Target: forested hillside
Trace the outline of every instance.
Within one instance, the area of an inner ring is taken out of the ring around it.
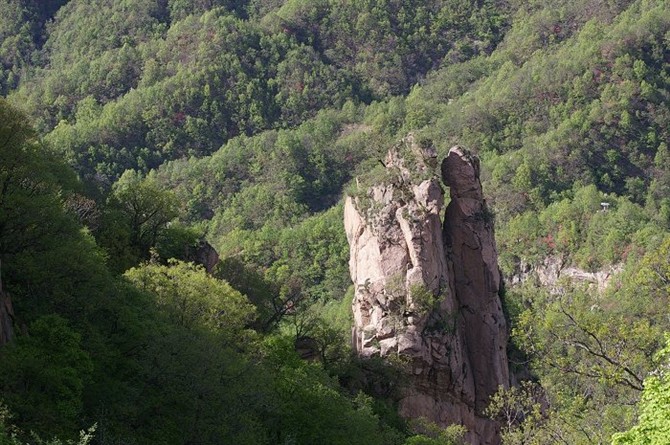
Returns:
[[[503,296],[511,332],[512,388],[494,396],[488,414],[502,423],[504,444],[662,443],[670,414],[667,377],[670,288],[670,5],[664,0],[571,1],[461,0],[197,0],[0,0],[0,171],[0,333],[10,332],[11,340],[0,347],[0,443],[185,444],[247,443],[252,444],[462,444],[462,431],[403,421],[394,412],[404,364],[358,359],[349,350],[352,288],[348,268],[349,251],[342,222],[342,197],[358,192],[382,173],[380,163],[389,147],[409,132],[434,143],[441,157],[456,143],[481,157],[483,189],[494,217],[500,263],[509,284]],[[551,268],[587,275],[615,271],[601,287],[564,279],[548,284],[537,277]],[[212,271],[196,264],[210,243],[221,258]]]

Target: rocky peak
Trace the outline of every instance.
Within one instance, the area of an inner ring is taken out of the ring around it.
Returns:
[[[482,196],[478,161],[458,147],[453,148],[442,165],[443,180],[450,187],[451,201],[446,211],[444,227],[441,220],[444,196],[439,180],[433,173],[437,166],[436,152],[432,144],[421,143],[411,134],[390,150],[384,162],[386,175],[357,197],[347,197],[345,204],[345,227],[350,247],[350,271],[355,288],[352,342],[358,354],[365,357],[399,355],[408,363],[408,383],[400,401],[401,415],[410,418],[424,417],[442,426],[460,422],[469,429],[468,440],[474,444],[495,444],[500,442],[496,425],[482,415],[489,397],[501,386],[508,386],[507,359],[506,355],[507,331],[499,296],[500,278],[491,220]]]
[[[502,282],[497,257],[492,215],[486,206],[479,177],[479,161],[459,147],[453,147],[441,167],[444,184],[449,186],[451,199],[445,213],[443,234],[452,274],[454,287],[463,321],[468,358],[472,368],[476,390],[476,411],[483,412],[491,395],[502,385],[509,381],[509,375],[506,349],[508,338],[507,327],[499,294]]]

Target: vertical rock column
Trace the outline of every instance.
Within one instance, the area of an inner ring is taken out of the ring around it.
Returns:
[[[443,169],[451,180],[452,198],[444,228],[440,219],[444,197],[439,181],[431,173],[437,162],[434,149],[417,143],[411,134],[391,150],[384,161],[386,176],[356,198],[348,197],[345,203],[345,228],[350,246],[350,271],[355,288],[352,342],[357,353],[363,357],[399,355],[408,363],[408,383],[399,402],[400,414],[408,418],[424,417],[440,425],[463,424],[469,429],[468,440],[475,445],[499,443],[496,425],[482,415],[483,407],[499,385],[507,385],[506,330],[498,293],[500,279],[491,228],[476,221],[485,206],[482,199],[477,166],[467,156],[457,157],[466,163],[446,160]],[[473,200],[480,196],[479,208]]]
[[[467,354],[474,376],[475,396],[475,408],[477,413],[482,413],[488,404],[490,396],[501,386],[507,387],[509,382],[509,369],[506,351],[508,332],[499,294],[502,282],[497,257],[492,214],[486,206],[479,177],[479,161],[459,147],[453,147],[441,166],[443,182],[449,187],[451,200],[446,210],[443,233],[455,295],[458,301],[463,322]]]

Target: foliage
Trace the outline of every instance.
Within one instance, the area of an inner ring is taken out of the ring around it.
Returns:
[[[351,443],[370,444],[382,444],[384,438],[379,428],[378,421],[371,408],[369,398],[360,395],[350,402],[339,393],[333,381],[319,371],[315,366],[297,359],[289,360],[281,359],[281,365],[277,368],[276,389],[280,403],[273,415],[281,417],[271,424],[271,435],[280,443],[287,441],[306,444],[315,443],[347,444]],[[288,345],[280,343],[270,344],[270,360],[277,360],[276,354],[284,354]]]
[[[77,441],[73,440],[62,440],[55,437],[49,440],[45,440],[33,433],[31,439],[32,444],[37,445],[90,445],[94,438],[94,434],[96,429],[96,425],[94,425],[88,429],[80,431],[79,438]],[[7,424],[0,424],[0,444],[5,445],[29,445],[31,442],[23,442],[16,437],[15,433],[7,434],[6,429],[11,429],[11,425],[7,428]],[[0,423],[6,423],[10,418],[9,416],[1,415],[5,418],[0,418]],[[6,409],[4,406],[0,405],[0,411]]]
[[[3,418],[2,443],[70,443],[81,426],[97,423],[96,439],[103,443],[167,443],[190,442],[274,443],[276,437],[296,438],[300,444],[337,436],[342,443],[352,443],[348,433],[354,430],[361,443],[383,443],[383,437],[398,437],[400,433],[381,422],[370,410],[370,402],[363,398],[355,401],[343,394],[321,365],[302,364],[290,347],[283,350],[281,363],[257,347],[259,336],[248,328],[254,321],[255,308],[244,296],[224,282],[207,275],[202,268],[175,260],[165,265],[145,264],[130,270],[121,279],[114,279],[106,266],[104,255],[89,232],[82,228],[63,197],[77,186],[68,172],[46,148],[37,144],[22,114],[0,102],[3,115],[2,178],[6,190],[1,202],[3,289],[12,295],[18,329],[14,342],[0,347],[0,383],[4,402],[15,415],[16,431]],[[131,172],[114,191],[127,197],[118,206],[138,202],[149,208],[166,196],[148,179]],[[302,427],[306,418],[312,420],[315,403],[324,414],[310,431]],[[32,439],[29,430],[43,437],[62,437],[51,440]],[[124,208],[131,221],[135,207]],[[79,441],[85,443],[91,439],[87,432]],[[16,224],[28,224],[21,230],[13,230]],[[154,198],[132,200],[139,195]],[[137,214],[147,214],[138,207]]]
[[[415,435],[408,437],[403,445],[456,445],[465,443],[464,436],[467,430],[461,425],[451,425],[444,429],[423,419],[419,419],[411,424],[411,428]]]
[[[491,418],[499,422],[501,426],[503,443],[508,444],[538,444],[547,439],[537,432],[546,418],[546,414],[542,412],[542,390],[540,386],[529,381],[524,381],[518,386],[514,386],[508,389],[502,387],[492,396],[485,413]]]
[[[2,351],[0,386],[4,395],[4,401],[9,404],[16,415],[16,419],[25,428],[60,435],[67,434],[76,429],[76,423],[82,411],[82,394],[86,381],[91,377],[92,365],[90,356],[82,349],[80,335],[70,328],[66,320],[57,315],[46,315],[35,320],[29,327],[30,336],[23,336],[17,339],[16,343]]]
[[[506,25],[507,10],[493,8],[494,2],[448,2],[424,1],[318,2],[288,1],[274,7],[252,2],[207,1],[115,2],[72,0],[56,11],[51,25],[42,30],[37,19],[34,33],[19,0],[3,0],[7,15],[0,58],[3,71],[0,87],[30,111],[41,134],[47,134],[50,141],[64,153],[79,172],[105,187],[127,169],[149,170],[170,159],[211,153],[232,137],[271,128],[297,125],[326,107],[340,107],[348,100],[368,102],[373,97],[382,98],[405,91],[446,56],[458,61],[493,49]],[[461,46],[450,43],[462,38]]]
[[[662,375],[648,375],[667,326],[670,207],[668,4],[662,0],[552,1],[319,0],[69,1],[0,0],[0,93],[29,114],[35,130],[24,115],[0,99],[0,256],[3,287],[12,295],[16,340],[0,348],[3,397],[21,430],[32,429],[55,444],[73,440],[78,429],[96,423],[98,443],[454,443],[461,432],[406,428],[393,412],[393,400],[402,382],[402,364],[396,367],[350,358],[347,343],[351,291],[340,199],[346,187],[364,194],[386,149],[410,130],[435,141],[441,155],[456,142],[480,154],[486,199],[495,213],[499,253],[507,274],[549,259],[594,272],[611,265],[623,270],[605,292],[558,282],[554,295],[528,284],[505,293],[520,376],[539,382],[497,394],[491,414],[506,421],[509,443],[604,443],[617,431],[631,426],[642,387],[640,426],[615,440],[639,440],[664,389]],[[191,264],[173,261],[204,235],[218,250],[223,260],[213,278]],[[320,360],[305,364],[293,352],[298,336],[313,340]],[[12,439],[5,420],[0,441],[38,441],[25,435]],[[432,307],[433,297],[415,289],[422,310]],[[22,378],[30,370],[43,385],[37,389]],[[52,334],[64,344],[50,344]]]
[[[612,438],[613,445],[636,444],[645,444],[654,445],[666,442],[670,431],[670,422],[667,414],[670,410],[670,382],[668,382],[667,369],[668,369],[667,358],[670,351],[668,345],[658,353],[657,357],[662,363],[644,380],[644,388],[640,402],[640,413],[638,424],[626,432],[615,434]],[[668,339],[666,334],[666,344]]]
[[[203,268],[175,260],[170,260],[167,266],[151,264],[147,264],[128,270],[124,275],[136,288],[155,295],[157,305],[166,313],[173,324],[191,329],[203,327],[223,332],[231,338],[242,334],[245,326],[253,320],[254,314],[252,307],[241,294],[224,282],[207,275]]]
[[[605,441],[613,433],[630,424],[635,413],[631,408],[640,395],[646,375],[651,371],[654,356],[661,346],[660,340],[669,329],[665,307],[668,294],[667,283],[664,278],[669,243],[668,237],[654,238],[655,248],[650,248],[642,257],[630,258],[626,269],[607,291],[599,293],[593,289],[573,287],[567,282],[560,283],[560,293],[552,295],[527,285],[521,292],[507,293],[508,298],[521,299],[518,303],[524,309],[515,317],[513,333],[514,340],[532,361],[532,367],[546,393],[543,397],[548,407],[539,420],[513,428],[515,436],[530,433],[542,443],[548,436],[561,437],[571,443],[587,443],[595,437]]]
[[[97,234],[102,246],[107,248],[109,252],[120,266],[114,268],[122,271],[144,259],[148,259],[151,251],[164,236],[169,223],[177,216],[177,203],[174,195],[169,191],[163,190],[152,175],[144,178],[137,171],[127,170],[113,186],[108,202],[102,225],[99,229]]]
[[[216,245],[221,255],[235,258],[227,262],[236,261],[246,265],[247,272],[257,284],[256,289],[249,289],[249,296],[265,319],[262,324],[268,327],[275,325],[286,313],[299,307],[308,307],[316,301],[341,300],[350,284],[346,262],[349,254],[346,238],[342,224],[342,206],[337,206],[325,212],[308,218],[292,227],[277,228],[274,222],[268,221],[259,231],[235,230],[223,237]],[[222,276],[238,280],[228,272]]]
[[[0,215],[0,255],[16,254],[46,241],[51,231],[65,230],[68,222],[62,214],[62,209],[59,202],[62,186],[59,182],[71,186],[72,177],[56,159],[53,153],[38,143],[35,133],[27,123],[25,117],[15,109],[8,106],[4,100],[0,99],[0,153],[0,180],[3,185],[0,191],[0,204],[2,208]]]
[[[642,207],[625,198],[600,193],[594,185],[577,188],[570,193],[572,196],[553,202],[540,212],[528,211],[511,218],[498,238],[501,249],[501,260],[508,273],[513,273],[514,263],[523,260],[530,263],[551,256],[563,258],[587,270],[598,270],[604,266],[625,262],[628,256],[634,249],[647,247],[640,243],[643,233],[662,230]],[[607,209],[602,208],[602,202],[607,203]]]

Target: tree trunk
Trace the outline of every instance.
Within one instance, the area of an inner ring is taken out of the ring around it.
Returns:
[[[0,346],[2,346],[10,341],[13,336],[13,320],[14,316],[12,304],[9,294],[4,291],[2,286],[1,265],[1,260],[0,263]]]

